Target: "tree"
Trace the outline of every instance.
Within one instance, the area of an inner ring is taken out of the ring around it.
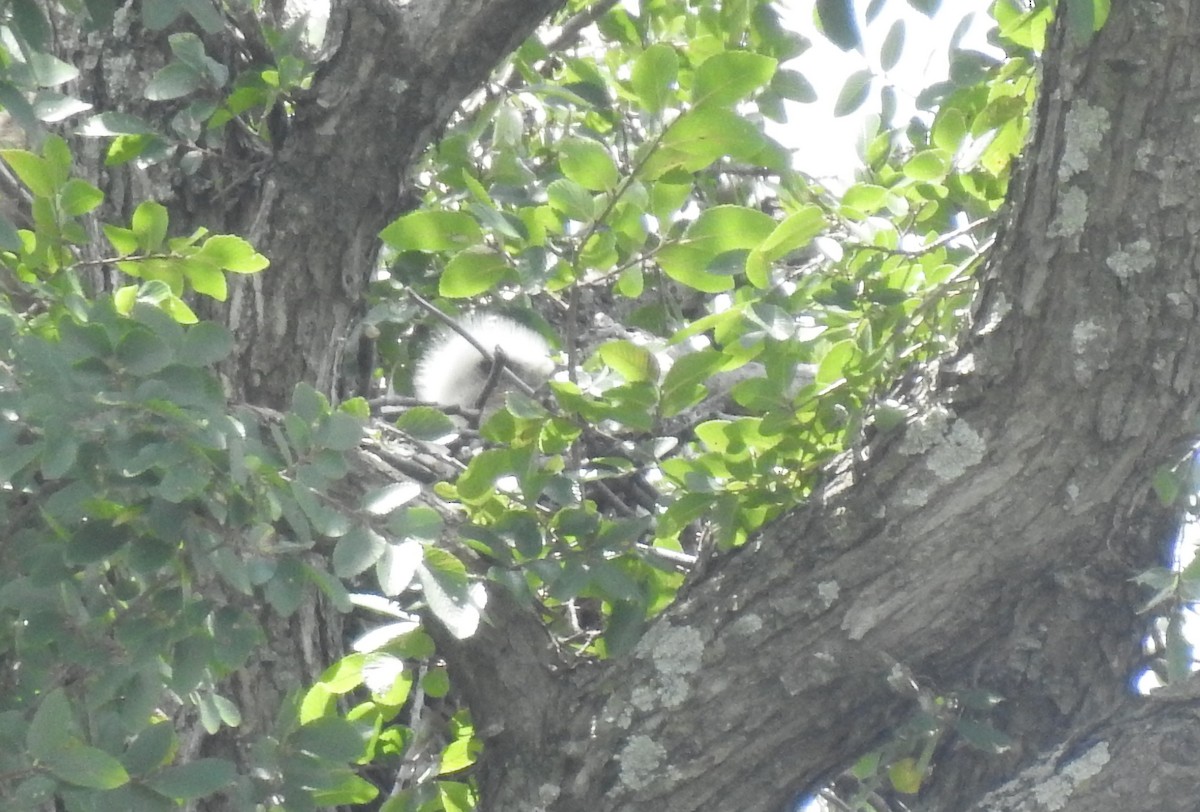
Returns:
[[[385,810],[780,810],[819,788],[844,809],[1192,809],[1190,649],[1181,628],[1197,572],[1161,567],[1187,505],[1199,367],[1191,238],[1199,168],[1187,104],[1191,2],[1091,3],[994,4],[1005,62],[957,51],[953,78],[917,101],[929,113],[867,139],[861,178],[841,194],[789,169],[786,151],[757,125],[811,89],[785,62],[806,46],[766,3],[452,1],[334,3],[321,49],[284,10],[200,1],[48,5],[11,0],[0,99],[28,143],[0,153],[13,199],[0,223],[4,286],[0,477],[4,527],[0,795],[14,809],[299,809],[370,804]],[[437,323],[429,309],[454,316],[478,308],[504,311],[558,342],[564,372],[536,397],[514,392],[485,420],[397,398]],[[845,48],[860,44],[847,4],[817,3],[823,30]],[[1128,687],[1147,666],[1172,685],[1146,697]],[[849,79],[838,106],[850,110],[880,78]],[[886,39],[884,66],[904,43],[902,26]],[[529,38],[549,14],[559,27]]]

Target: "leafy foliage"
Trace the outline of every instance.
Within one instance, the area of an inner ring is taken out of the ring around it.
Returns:
[[[404,389],[428,329],[414,293],[448,313],[503,307],[555,340],[566,367],[541,400],[515,393],[474,432],[425,405],[381,425],[361,399],[335,404],[301,382],[285,415],[227,403],[214,369],[233,349],[230,334],[193,312],[197,297],[225,301],[229,275],[262,272],[268,261],[238,234],[172,234],[172,210],[152,200],[135,200],[127,223],[98,223],[105,193],[72,172],[83,151],[43,127],[86,112],[79,134],[108,140],[104,160],[201,174],[231,131],[257,139],[264,152],[313,74],[299,28],[260,29],[267,62],[221,61],[193,29],[212,34],[228,24],[208,0],[142,2],[142,24],[165,35],[161,66],[141,90],[146,109],[171,111],[165,127],[131,111],[101,110],[57,91],[79,72],[48,52],[47,19],[34,3],[13,2],[7,31],[26,48],[0,60],[0,102],[38,146],[0,152],[29,197],[27,229],[0,217],[4,294],[0,309],[0,507],[8,539],[0,549],[0,648],[19,666],[0,676],[0,794],[18,809],[62,799],[70,809],[165,809],[212,794],[299,810],[370,802],[388,788],[387,811],[471,809],[476,798],[469,771],[481,747],[468,713],[453,708],[440,741],[409,724],[420,702],[454,695],[417,610],[462,638],[477,630],[488,578],[536,604],[554,633],[580,657],[622,657],[702,557],[738,546],[812,493],[822,467],[870,431],[888,431],[900,418],[884,396],[909,367],[949,350],[972,291],[972,273],[1024,139],[1049,8],[996,3],[1004,61],[954,48],[951,79],[927,90],[909,122],[888,110],[865,141],[858,175],[843,187],[794,172],[788,150],[763,128],[815,96],[810,81],[787,63],[808,47],[768,2],[660,2],[608,8],[579,42],[526,41],[424,159],[422,208],[399,215],[380,235],[388,265],[373,288],[368,326],[381,333],[378,378]],[[372,613],[353,648],[289,698],[273,729],[242,738],[248,771],[221,756],[181,759],[185,736],[237,728],[242,715],[229,681],[265,646],[275,620],[294,618],[315,594],[343,612]],[[855,772],[864,785],[918,789],[937,739],[953,730],[982,748],[1004,743],[966,699],[950,696]],[[463,517],[446,543],[448,509],[405,480],[350,487],[356,449],[387,431],[459,459],[462,471],[435,491]],[[860,24],[849,2],[818,3],[822,31],[841,46],[862,49],[873,12]],[[887,83],[866,70],[848,77],[836,107],[848,115]],[[395,771],[430,759],[427,779],[392,788],[370,779],[369,765]],[[92,0],[63,11],[100,30],[113,21],[114,3]],[[902,24],[885,35],[878,63],[887,71],[907,48]],[[1100,25],[1105,5],[1069,2],[1073,28]],[[123,281],[110,293],[96,293],[86,276],[100,267]],[[927,15],[940,4],[908,0]]]

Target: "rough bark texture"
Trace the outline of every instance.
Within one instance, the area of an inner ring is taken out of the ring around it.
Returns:
[[[863,749],[913,706],[909,680],[930,691],[985,687],[1007,698],[997,723],[1020,743],[1011,755],[988,759],[949,748],[937,766],[928,808],[1054,809],[1057,799],[980,801],[1003,776],[1026,771],[1019,786],[1035,787],[1064,772],[1112,729],[1097,725],[1127,698],[1143,625],[1129,577],[1160,560],[1174,527],[1173,513],[1158,506],[1146,487],[1154,467],[1185,452],[1196,421],[1200,344],[1196,339],[1196,223],[1200,222],[1200,158],[1187,106],[1174,102],[1192,87],[1200,58],[1180,32],[1194,30],[1197,4],[1115,4],[1107,28],[1086,47],[1056,33],[1048,56],[1036,132],[1012,202],[1010,221],[987,273],[973,334],[902,436],[882,438],[832,473],[822,498],[772,527],[759,543],[719,561],[649,633],[632,658],[561,680],[559,706],[578,709],[567,738],[533,737],[489,751],[485,782],[488,810],[778,810]],[[1092,754],[1094,797],[1070,801],[1081,809],[1186,808],[1197,783],[1146,758],[1131,729]],[[476,712],[516,734],[525,710],[479,683],[470,693]],[[1154,746],[1182,752],[1154,721],[1140,722]],[[523,763],[535,752],[543,782],[509,766],[515,752]],[[1153,779],[1172,800],[1136,793],[1138,769],[1144,786]]]
[[[227,317],[239,340],[239,353],[228,371],[235,397],[274,407],[286,402],[296,381],[309,381],[321,391],[334,392],[344,352],[361,312],[364,292],[377,258],[378,232],[400,212],[408,170],[466,95],[480,85],[491,69],[563,0],[434,0],[406,3],[378,1],[347,4],[332,20],[342,25],[335,53],[318,73],[311,98],[303,100],[284,145],[247,208],[252,211],[253,239],[274,264],[271,272],[247,280],[233,296]]]
[[[1200,151],[1190,106],[1200,62],[1194,39],[1200,1],[1114,3],[1108,26],[1086,46],[1057,32],[1047,59],[1037,127],[962,355],[935,377],[908,428],[843,459],[811,504],[775,524],[757,543],[713,563],[626,660],[569,670],[559,668],[533,614],[495,594],[490,625],[468,642],[439,641],[488,743],[479,778],[486,810],[568,812],[619,810],[778,812],[864,750],[915,706],[914,692],[986,687],[1007,699],[995,722],[1020,745],[1006,757],[985,758],[952,746],[941,755],[927,800],[929,809],[1191,809],[1195,801],[1195,706],[1189,700],[1148,702],[1128,696],[1142,626],[1130,577],[1159,560],[1175,522],[1146,489],[1155,466],[1183,454],[1197,421],[1200,368],[1196,235],[1200,228]],[[298,379],[331,391],[375,255],[376,234],[401,205],[406,170],[455,106],[558,0],[373,0],[334,10],[340,39],[277,153],[223,205],[225,228],[249,235],[274,267],[237,288],[228,313],[240,350],[227,372],[234,396],[265,405],[283,403]],[[215,212],[214,197],[197,210]]]
[[[173,234],[185,234],[199,226],[246,236],[272,261],[270,270],[230,281],[230,301],[207,309],[208,316],[226,322],[238,342],[234,356],[222,369],[230,396],[237,402],[269,407],[287,405],[296,382],[307,381],[327,393],[336,393],[343,358],[364,308],[365,289],[377,260],[378,232],[406,206],[404,190],[410,169],[467,94],[477,89],[495,66],[564,0],[358,0],[333,4],[327,54],[287,129],[275,131],[269,152],[255,139],[231,131],[218,158],[208,157],[202,172],[183,178],[168,166],[105,168],[102,141],[81,138],[76,145],[81,165],[95,170],[93,180],[107,192],[102,220],[126,223],[136,203],[152,198],[170,207]],[[263,607],[259,615],[266,636],[260,656],[227,689],[243,713],[239,736],[269,732],[285,695],[312,682],[342,651],[342,616],[324,601],[315,598],[284,619]],[[168,122],[183,104],[148,103],[141,95],[147,81],[169,58],[166,37],[144,30],[135,5],[118,10],[114,33],[132,45],[114,54],[109,32],[88,36],[70,19],[58,25],[59,53],[84,69],[76,92],[102,109],[136,113],[169,133]],[[236,65],[268,58],[252,21],[242,21],[242,36],[206,36],[205,49],[225,64]],[[208,737],[195,719],[183,744],[184,755],[221,754],[241,764],[244,755],[228,732]],[[377,488],[381,478],[402,481],[405,475],[373,456],[360,473]],[[234,798],[198,804],[206,812],[230,812],[241,808]],[[208,596],[218,603],[241,601],[213,583]],[[90,260],[109,255],[97,230]]]

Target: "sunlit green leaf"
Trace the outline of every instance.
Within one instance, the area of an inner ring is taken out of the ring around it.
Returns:
[[[429,211],[421,210],[402,216],[383,229],[380,236],[386,243],[400,251],[442,251],[460,249],[478,244],[482,239],[482,232],[474,218],[462,212],[450,211]]]
[[[559,163],[564,175],[584,188],[593,191],[609,191],[616,186],[618,179],[617,167],[606,149],[598,142],[589,139],[577,138],[568,138],[559,143],[560,156]]]
[[[616,370],[628,383],[657,379],[657,362],[648,350],[629,341],[622,340],[607,342],[599,347],[597,351],[604,363]]]
[[[439,281],[439,293],[449,298],[462,298],[474,296],[488,291],[498,283],[510,269],[502,255],[486,249],[482,249],[459,252],[448,263]]]
[[[775,69],[776,59],[745,51],[727,51],[710,56],[697,68],[693,90],[693,101],[695,105],[730,105],[747,98],[750,94],[770,81]]]
[[[569,218],[583,222],[592,220],[595,215],[595,207],[592,196],[582,185],[573,180],[565,178],[553,181],[547,189],[547,194],[550,205],[555,209]]]
[[[648,112],[657,113],[667,105],[672,93],[672,86],[676,81],[678,70],[678,56],[674,47],[665,43],[655,43],[647,48],[634,62],[631,75],[631,84],[642,105]]]
[[[29,151],[16,149],[0,150],[0,155],[18,177],[30,190],[33,194],[42,197],[53,197],[56,187],[53,172],[45,159]]]

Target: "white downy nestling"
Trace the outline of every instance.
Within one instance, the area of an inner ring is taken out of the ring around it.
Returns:
[[[431,341],[416,369],[414,377],[414,392],[419,399],[445,406],[475,409],[492,372],[492,363],[486,358],[461,335],[451,329],[445,329]],[[535,389],[548,379],[555,369],[549,343],[537,332],[507,317],[492,313],[477,313],[460,318],[458,323],[485,349],[493,354],[499,347],[508,370]],[[482,411],[487,412],[499,407],[506,392],[512,390],[512,383],[501,376]]]

